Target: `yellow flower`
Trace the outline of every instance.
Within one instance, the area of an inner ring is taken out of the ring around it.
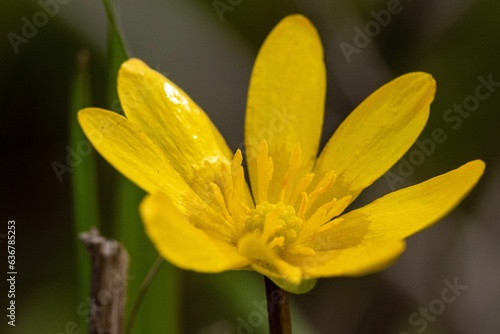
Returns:
[[[257,57],[250,82],[245,127],[245,152],[251,190],[246,183],[242,164],[243,156],[240,150],[233,154],[218,131],[203,111],[176,85],[137,59],[130,59],[122,65],[118,78],[118,92],[126,117],[106,110],[90,108],[79,111],[79,122],[93,145],[114,167],[148,193],[139,208],[147,233],[161,255],[175,265],[185,269],[208,273],[247,269],[254,270],[268,277],[285,290],[296,293],[308,292],[319,277],[362,275],[383,269],[398,257],[405,248],[405,238],[430,225],[452,210],[474,186],[484,171],[484,162],[476,160],[420,184],[393,192],[361,208],[342,214],[358,195],[397,162],[416,140],[426,123],[435,91],[435,82],[428,73],[410,73],[391,81],[372,94],[347,117],[327,143],[321,154],[317,155],[323,121],[326,86],[322,47],[316,29],[301,15],[292,15],[281,21],[267,38]]]

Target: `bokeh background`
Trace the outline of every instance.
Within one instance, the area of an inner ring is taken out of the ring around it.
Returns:
[[[466,200],[439,224],[409,239],[407,251],[390,269],[366,277],[322,279],[309,294],[292,297],[296,333],[500,333],[500,221],[499,205],[500,84],[491,86],[489,96],[461,115],[448,110],[472,101],[481,80],[500,82],[500,2],[494,0],[434,1],[429,0],[333,1],[196,0],[182,1],[155,0],[141,1],[122,0],[113,2],[119,25],[130,56],[139,57],[177,83],[207,112],[234,150],[242,145],[246,93],[253,62],[261,42],[279,20],[291,13],[303,13],[317,26],[324,45],[328,84],[323,144],[352,109],[380,85],[401,74],[413,71],[429,71],[437,80],[437,93],[428,123],[419,140],[432,139],[432,131],[441,127],[447,138],[400,182],[392,184],[383,176],[355,204],[360,205],[390,191],[425,180],[479,157],[488,165],[484,177]],[[16,328],[6,325],[7,290],[6,279],[0,279],[2,319],[0,333],[85,333],[85,315],[79,308],[85,301],[78,252],[82,251],[75,228],[71,172],[58,178],[53,167],[54,161],[65,165],[70,146],[69,129],[74,119],[71,108],[71,89],[76,70],[75,57],[82,48],[89,50],[93,106],[110,107],[105,93],[115,85],[109,79],[107,18],[101,1],[66,0],[16,1],[0,1],[0,109],[4,118],[0,124],[1,166],[1,233],[6,233],[7,220],[16,219]],[[249,272],[209,275],[181,272],[164,263],[139,313],[133,333],[163,333],[169,330],[162,323],[175,320],[180,333],[267,333],[267,326],[257,305],[264,300],[262,277]],[[123,206],[135,212],[141,193],[124,199],[119,175],[97,156],[100,228],[106,236],[120,239],[131,252],[129,296],[133,302],[141,282],[156,258],[136,216],[116,218]],[[22,37],[25,24],[51,3],[52,16],[20,44],[12,43],[12,33]],[[455,281],[463,287],[451,303],[442,302],[442,290]],[[399,8],[376,30],[376,17],[389,8]],[[2,275],[6,277],[6,235],[1,235]],[[173,294],[178,302],[174,312],[163,304]],[[372,28],[364,42],[357,34]],[[346,56],[346,44],[357,50]],[[419,147],[414,145],[405,158]],[[430,316],[422,315],[426,307]],[[74,321],[79,327],[67,326]],[[398,173],[398,165],[390,171]]]

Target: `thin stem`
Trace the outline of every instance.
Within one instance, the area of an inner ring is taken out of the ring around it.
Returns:
[[[135,301],[132,309],[130,314],[125,333],[127,334],[131,333],[132,328],[137,314],[143,298],[144,298],[146,291],[150,284],[152,280],[157,273],[164,261],[164,260],[160,255],[158,257],[145,278],[142,283],[137,297]]]
[[[290,312],[288,293],[277,286],[273,281],[266,277],[265,278],[265,282],[267,302],[269,329],[270,334],[291,334],[292,332]]]

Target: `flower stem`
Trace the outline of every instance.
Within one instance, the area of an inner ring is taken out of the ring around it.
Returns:
[[[292,332],[289,302],[288,293],[280,288],[271,280],[267,277],[265,277],[265,282],[267,302],[269,329],[270,334],[291,334]]]
[[[146,291],[150,285],[152,280],[157,273],[163,263],[164,263],[164,259],[160,256],[158,256],[155,262],[140,286],[140,290],[136,300],[134,303],[126,328],[125,333],[127,334],[131,333],[132,328],[137,314],[142,301],[145,295]]]

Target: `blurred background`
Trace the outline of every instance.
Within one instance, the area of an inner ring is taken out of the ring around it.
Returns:
[[[409,239],[407,250],[393,266],[383,272],[364,277],[322,279],[308,295],[292,296],[295,333],[500,333],[500,222],[499,203],[500,47],[499,2],[494,0],[434,1],[427,0],[337,1],[191,0],[187,1],[159,0],[139,1],[123,0],[112,3],[129,55],[140,58],[178,84],[206,111],[234,150],[242,145],[246,94],[253,62],[263,40],[279,20],[291,13],[303,13],[316,25],[324,45],[328,85],[323,144],[343,119],[371,92],[394,77],[412,71],[430,72],[437,80],[437,92],[428,123],[419,140],[433,146],[426,151],[416,144],[398,164],[355,202],[360,206],[383,194],[413,184],[455,168],[478,157],[487,163],[486,173],[469,197],[440,223]],[[78,0],[0,1],[0,109],[5,118],[0,124],[1,166],[1,273],[2,333],[87,333],[86,293],[82,277],[82,245],[78,242],[72,176],[79,164],[62,173],[53,166],[68,165],[68,153],[79,148],[70,143],[70,128],[74,121],[71,93],[76,71],[75,58],[80,49],[89,50],[92,105],[116,110],[107,92],[115,86],[109,77],[108,26],[103,2]],[[267,333],[267,325],[259,306],[265,299],[262,278],[250,272],[205,275],[182,272],[164,263],[139,311],[133,333],[172,333],[166,322],[173,322],[178,333]],[[119,187],[129,187],[106,162],[93,153],[80,155],[82,160],[95,159],[98,173],[97,219],[104,235],[120,240],[130,252],[128,315],[140,284],[157,258],[135,213],[142,194],[136,190],[124,191]],[[16,220],[16,327],[7,326],[6,241],[7,220]],[[458,284],[453,297],[443,289]],[[442,133],[440,143],[433,139],[433,130]],[[175,308],[164,304],[174,294]]]

